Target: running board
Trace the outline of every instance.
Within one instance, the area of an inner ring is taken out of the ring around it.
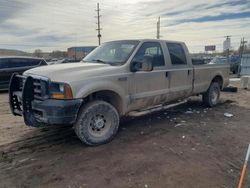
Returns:
[[[159,111],[164,110],[175,107],[176,106],[183,104],[187,102],[187,100],[183,100],[185,101],[182,101],[175,103],[167,105],[156,106],[156,107],[151,108],[141,111],[132,111],[127,114],[130,116],[136,117],[145,115],[151,113]]]

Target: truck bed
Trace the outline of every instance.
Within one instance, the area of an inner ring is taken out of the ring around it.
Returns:
[[[208,89],[212,79],[215,78],[216,75],[220,75],[222,79],[222,88],[223,88],[229,84],[229,69],[230,65],[228,64],[199,64],[197,65],[193,65],[194,72],[193,89],[193,94],[197,94],[202,93]]]

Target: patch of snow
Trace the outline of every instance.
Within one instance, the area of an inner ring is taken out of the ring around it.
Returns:
[[[233,117],[233,114],[229,113],[224,113],[224,116],[229,118]]]

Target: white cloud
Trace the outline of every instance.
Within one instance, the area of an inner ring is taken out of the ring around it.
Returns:
[[[244,36],[250,40],[250,18],[229,19],[218,21],[177,23],[181,20],[199,18],[206,16],[214,16],[229,13],[235,13],[243,11],[250,11],[250,0],[245,0],[246,4],[240,3],[236,6],[232,6],[228,4],[234,0],[203,0],[205,1],[195,0],[191,1],[187,0],[176,1],[154,0],[128,0],[124,1],[116,0],[100,0],[101,13],[102,41],[133,38],[155,38],[156,34],[156,25],[157,17],[161,14],[161,33],[164,39],[185,41],[192,52],[202,51],[207,44],[214,44],[218,45],[218,49],[222,49],[223,36],[228,35],[232,35],[233,48],[238,48],[239,38]],[[0,7],[0,15],[4,19],[0,19],[0,48],[16,48],[30,51],[39,48],[45,51],[58,50],[66,50],[67,47],[85,45],[97,45],[96,18],[96,12],[95,12],[97,0],[92,1],[82,0],[18,0],[2,0]],[[2,9],[7,10],[8,15],[3,16],[1,12]],[[219,5],[212,8],[203,8],[213,5]],[[228,3],[222,6],[218,4]],[[177,13],[171,15],[170,13]],[[169,13],[169,15],[164,14]]]

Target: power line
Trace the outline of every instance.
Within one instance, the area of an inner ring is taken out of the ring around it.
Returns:
[[[97,3],[97,11],[96,9],[97,13],[97,29],[96,29],[98,32],[98,36],[97,34],[98,39],[98,43],[100,46],[101,40],[101,35],[100,30],[101,32],[100,23],[100,16],[101,18],[100,12],[99,3]]]

